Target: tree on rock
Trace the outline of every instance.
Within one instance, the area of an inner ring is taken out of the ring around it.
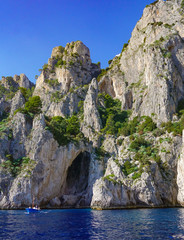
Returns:
[[[25,110],[28,112],[35,114],[37,114],[41,112],[42,104],[41,100],[39,96],[32,96],[34,97],[30,97],[28,101],[29,102],[26,102],[25,106]]]

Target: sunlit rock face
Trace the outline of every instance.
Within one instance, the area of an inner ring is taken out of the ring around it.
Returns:
[[[30,89],[34,88],[34,84],[29,80],[25,74],[22,74],[18,75],[14,75],[14,77],[8,76],[10,77],[5,77],[3,76],[0,82],[0,89],[1,87],[0,94],[0,118],[5,112],[10,114],[12,116],[15,110],[16,110],[24,105],[25,101],[24,97],[19,89],[22,88]]]
[[[94,77],[91,82],[89,86],[88,91],[85,98],[84,103],[84,117],[82,125],[82,132],[83,132],[85,137],[89,139],[89,140],[93,142],[93,146],[94,146],[98,147],[99,143],[99,138],[97,135],[97,133],[101,130],[102,126],[99,113],[98,110],[97,104],[98,100],[98,92],[99,94],[98,87],[98,83],[96,79]]]
[[[133,110],[133,115],[148,115],[155,114],[158,122],[172,120],[177,108],[179,100],[183,98],[184,90],[183,80],[184,78],[184,60],[183,62],[184,46],[183,37],[184,37],[182,12],[181,1],[159,1],[156,3],[152,4],[144,9],[143,15],[136,25],[132,33],[129,43],[125,45],[120,55],[115,57],[110,65],[110,70],[101,78],[100,85],[101,90],[106,92],[114,97],[119,98],[122,102],[124,108]]]
[[[48,64],[44,66],[40,76],[38,77],[35,90],[34,95],[38,95],[42,98],[44,108],[43,109],[47,115],[53,115],[58,116],[71,115],[79,109],[77,108],[79,101],[84,100],[87,88],[87,85],[91,82],[92,78],[97,76],[100,72],[100,68],[98,64],[93,64],[90,57],[90,50],[80,41],[76,42],[72,42],[67,44],[65,48],[60,46],[61,47],[55,47],[52,51],[51,57],[48,61]]]

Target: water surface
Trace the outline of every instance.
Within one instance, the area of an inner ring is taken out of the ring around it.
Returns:
[[[87,209],[54,210],[42,210],[41,213],[31,214],[26,214],[26,212],[22,210],[18,210],[0,211],[0,239],[22,240],[53,239],[67,239],[65,240],[74,239],[125,239],[131,240],[142,239],[160,239],[164,240],[169,239],[184,239],[184,208],[166,208],[164,209],[144,209],[122,210],[114,210],[98,211]]]

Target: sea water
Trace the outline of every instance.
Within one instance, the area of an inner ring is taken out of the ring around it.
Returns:
[[[20,239],[25,240],[50,239],[67,239],[65,240],[74,239],[116,239],[131,239],[135,240],[140,239],[159,239],[163,240],[170,239],[184,239],[184,208],[165,208],[163,209],[144,209],[122,210],[113,210],[97,211],[89,209],[52,210],[43,210],[39,213],[28,214],[23,210],[18,210],[0,211],[0,240],[8,239],[15,240]]]

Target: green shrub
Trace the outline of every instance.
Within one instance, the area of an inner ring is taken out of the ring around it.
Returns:
[[[162,22],[155,22],[150,24],[154,26],[155,27],[156,26],[160,26],[164,23]]]
[[[28,112],[23,108],[19,108],[14,111],[14,115],[17,115],[15,114],[19,112],[23,114],[28,114]]]
[[[167,52],[164,56],[166,58],[171,58],[172,56],[171,52]],[[167,78],[166,80],[168,80]]]
[[[110,95],[102,93],[104,94],[98,94],[99,101],[101,101],[103,102],[102,106],[101,106],[98,108],[100,116],[102,123],[103,129],[102,131],[108,134],[112,134],[113,135],[118,133],[118,131],[123,125],[124,124],[128,117],[128,111],[122,111],[121,108],[121,102],[117,99],[114,100]],[[104,103],[104,107],[103,105]]]
[[[149,170],[151,163],[151,161],[155,161],[158,165],[160,168],[162,165],[161,159],[160,157],[158,148],[153,146],[150,142],[146,141],[143,137],[136,137],[134,141],[130,144],[129,149],[129,151],[135,152],[134,159],[135,161],[139,161],[140,162],[140,166],[139,171],[141,173],[145,167]],[[137,174],[139,175],[135,175],[135,178],[140,176],[142,174]],[[164,142],[164,139],[163,140]]]
[[[75,88],[71,87],[70,86],[69,93],[74,93],[74,89]]]
[[[61,59],[60,59],[56,62],[58,63],[54,66],[58,67],[64,65],[64,61]]]
[[[4,86],[0,84],[0,98],[1,98],[9,92]]]
[[[127,176],[132,173],[138,170],[138,167],[134,165],[132,165],[130,161],[126,161],[123,166],[122,169],[123,173]]]
[[[69,65],[71,66],[75,64],[74,63],[73,61],[69,61]]]
[[[98,83],[102,77],[106,74],[109,69],[110,68],[105,68],[107,69],[101,69],[101,73],[98,75],[97,79]]]
[[[1,99],[4,95],[6,98],[6,100],[11,99],[13,98],[17,90],[17,89],[14,85],[13,86],[14,82],[12,77],[7,77],[6,80],[7,81],[9,85],[9,89],[5,88],[1,83],[0,86],[0,97]],[[7,80],[8,79],[10,80]]]
[[[46,118],[47,121],[46,121],[48,128],[52,133],[54,137],[57,141],[59,144],[60,145],[65,145],[69,142],[67,137],[66,134],[67,121],[63,118],[61,116],[58,116],[54,117],[52,119],[48,119]]]
[[[165,141],[166,142],[171,143],[172,141],[172,139],[167,137],[165,138],[160,138],[159,141],[161,143]]]
[[[98,62],[96,64],[100,69],[101,64],[102,63]]]
[[[181,4],[181,8],[184,8],[184,0],[182,0]]]
[[[55,59],[57,59],[57,64],[56,62],[55,67],[60,67],[61,69],[61,67],[66,65],[66,61],[63,60],[63,56],[62,55],[59,59],[59,57]]]
[[[107,133],[106,134],[114,135],[114,134],[116,131],[115,123],[114,119],[114,115],[113,114],[109,114],[111,115],[108,115],[108,117],[106,121],[106,124],[103,130],[105,130],[103,131]]]
[[[67,121],[68,125],[67,123],[67,127],[66,130],[67,134],[71,136],[72,135],[77,136],[75,135],[79,134],[80,130],[80,126],[78,117],[76,115],[72,115]]]
[[[52,93],[51,97],[51,101],[58,103],[59,102],[63,99],[64,96],[60,91],[56,91]]]
[[[11,99],[15,96],[15,92],[11,92],[11,91],[7,94],[6,95],[6,99],[5,97],[6,100]]]
[[[56,116],[52,118],[46,117],[46,122],[48,130],[51,131],[55,139],[59,144],[59,145],[65,145],[72,141],[77,141],[85,137],[83,135],[80,131],[80,126],[78,117],[75,115],[74,115],[67,119],[66,119],[60,116]]]
[[[128,43],[125,43],[123,46],[122,52],[124,52],[128,46]]]
[[[182,131],[184,128],[184,116],[182,116],[179,122],[177,122],[173,123],[173,134],[174,136],[179,135],[181,136],[182,135]]]
[[[11,130],[11,134],[12,133],[11,129],[9,132],[8,129],[9,131],[8,124],[9,119],[8,116],[9,114],[5,112],[3,112],[3,113],[0,117],[0,136],[4,134],[4,132],[7,136],[8,134]]]
[[[162,37],[159,38],[161,39],[154,41],[154,43],[149,46],[153,47],[151,46],[155,47],[153,46],[157,47],[161,45],[161,44],[166,40]]]
[[[24,97],[25,101],[28,101],[29,98],[32,97],[33,91],[34,91],[34,87],[33,87],[30,89],[25,88],[21,87],[19,87],[19,89]]]
[[[6,79],[8,82],[9,83],[11,83],[13,81],[13,77],[11,76],[7,76]]]
[[[41,100],[39,96],[32,96],[34,97],[30,97],[28,101],[25,103],[25,108],[23,109],[27,112],[29,112],[35,114],[39,114],[41,112],[42,104]]]
[[[79,57],[79,55],[76,51],[75,53],[71,53],[71,56],[75,58]]]
[[[132,133],[136,133],[138,124],[139,124],[139,119],[140,118],[136,117],[134,119],[128,122],[128,121],[125,123],[123,127],[119,129],[119,135],[121,135],[128,136],[134,134]]]
[[[162,122],[161,124],[161,127],[165,129],[167,132],[168,130],[168,133],[172,132],[173,128],[172,130],[173,126],[173,123],[170,121],[166,122]]]
[[[15,160],[11,154],[7,154],[6,157],[6,161],[5,161],[1,164],[0,165],[1,167],[5,169],[9,172],[11,173],[12,177],[15,177],[23,170],[28,166],[30,166],[34,164],[32,163],[36,161],[30,160],[30,158],[28,157],[23,157],[16,159]],[[28,170],[31,171],[31,168]]]
[[[63,46],[59,46],[58,48],[61,53],[63,53],[65,48]]]
[[[171,52],[166,49],[163,49],[162,47],[161,51],[163,55],[164,58],[171,58],[172,55]],[[166,76],[162,76],[162,77],[167,78]]]
[[[156,128],[153,132],[153,136],[158,137],[164,134],[165,132],[165,130],[163,129]]]
[[[49,86],[54,87],[61,85],[60,84],[58,81],[58,79],[45,79],[45,81]]]
[[[145,116],[141,118],[145,120],[142,122],[143,123],[139,125],[138,130],[139,131],[147,132],[152,131],[155,129],[156,129],[156,125],[153,121],[151,117],[147,116]]]
[[[22,159],[21,158],[17,159],[14,159],[12,155],[11,154],[7,154],[9,155],[6,155],[7,160],[4,162],[3,162],[1,166],[6,169],[7,169],[12,173],[10,174],[14,177],[16,177],[20,171],[20,167]]]
[[[80,100],[78,104],[79,114],[81,114],[81,116],[84,112],[84,101],[82,99],[81,102]]]
[[[141,177],[143,171],[138,171],[140,172],[135,172],[133,176],[132,177],[133,180],[135,180]]]
[[[47,70],[48,68],[48,64],[44,64],[42,68],[43,70]]]
[[[133,164],[129,161],[126,161],[123,166],[122,169],[122,170],[125,175],[126,176],[127,176],[132,173],[133,173],[132,178],[134,180],[141,177],[141,175],[143,171],[137,167],[137,166]]]
[[[103,146],[99,147],[101,148],[95,148],[95,153],[98,159],[101,160],[102,160],[106,157],[110,157],[109,153],[108,152],[104,150]]]
[[[113,174],[109,174],[111,175],[108,175],[104,177],[103,176],[103,180],[107,180],[114,183],[114,184],[119,183],[114,179],[115,175]]]
[[[165,28],[171,29],[175,24],[174,23],[171,25],[167,23],[163,25],[165,26],[163,27],[167,27]]]
[[[167,133],[171,133],[172,132],[174,136],[179,135],[181,136],[182,135],[182,131],[184,128],[184,116],[183,114],[178,122],[171,123],[173,122],[169,121],[165,123],[163,122],[161,125],[161,127],[164,129],[162,130],[169,132]]]
[[[150,142],[146,141],[143,137],[138,137],[130,144],[129,148],[134,151],[138,151],[142,146],[145,147],[146,147],[150,146]]]
[[[123,141],[123,139],[118,139],[117,141],[117,145],[120,146],[122,145]]]
[[[134,117],[134,119],[130,121],[126,121],[124,124],[119,130],[118,134],[121,135],[128,136],[133,134],[137,132],[139,132],[141,134],[146,132],[155,130],[156,129],[156,125],[151,118],[152,117],[145,116],[140,118],[138,117]]]
[[[19,87],[19,89],[26,100],[27,96],[27,89],[23,87]]]

